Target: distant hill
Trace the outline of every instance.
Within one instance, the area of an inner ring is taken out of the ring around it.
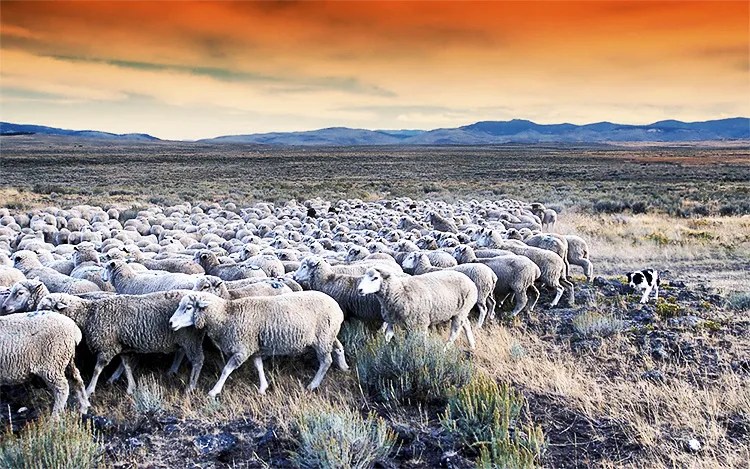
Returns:
[[[456,128],[437,129],[428,131],[384,130],[374,131],[341,127],[302,132],[287,132],[225,136],[200,141],[205,142],[248,143],[286,145],[379,145],[390,144],[413,145],[472,145],[514,143],[597,143],[620,142],[681,142],[737,140],[750,140],[750,118],[731,118],[727,119],[688,123],[674,120],[659,121],[648,125],[627,125],[604,122],[582,125],[576,125],[567,123],[547,125],[516,119],[509,121],[484,121]]]
[[[690,123],[673,120],[665,120],[646,125],[626,125],[607,122],[578,125],[568,123],[558,124],[538,124],[531,121],[516,119],[508,121],[484,121],[460,127],[430,130],[372,130],[335,127],[309,131],[262,133],[222,136],[198,141],[206,143],[223,143],[279,145],[314,146],[403,145],[475,145],[517,143],[603,143],[648,142],[678,143],[704,141],[723,141],[750,140],[750,118],[733,118]],[[42,126],[14,124],[2,122],[0,126],[0,135],[27,135],[32,134],[69,136],[84,138],[114,139],[134,141],[158,141],[159,139],[147,134],[118,134],[88,130],[68,130]]]
[[[133,141],[159,141],[160,139],[150,135],[141,133],[117,134],[99,131],[87,130],[72,130],[36,125],[16,124],[5,122],[0,122],[0,136],[25,135],[32,135],[36,134],[43,135],[69,136],[74,137],[100,139],[113,139]]]

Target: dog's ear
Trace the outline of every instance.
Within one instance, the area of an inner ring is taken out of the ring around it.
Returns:
[[[631,272],[632,273],[628,273],[626,274],[628,282],[628,283],[632,282],[633,273]]]

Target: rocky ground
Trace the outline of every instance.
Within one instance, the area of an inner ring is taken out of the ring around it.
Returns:
[[[596,277],[592,284],[577,284],[576,308],[539,309],[531,318],[519,318],[490,328],[486,340],[496,333],[516,337],[508,356],[561,356],[590,373],[591,379],[637,387],[644,383],[657,390],[679,384],[699,390],[710,388],[730,374],[744,380],[750,379],[750,314],[728,309],[724,298],[706,288],[688,288],[680,279],[667,279],[662,285],[660,301],[642,304],[618,278]],[[283,422],[251,412],[236,411],[236,417],[224,421],[196,418],[178,409],[165,409],[154,413],[123,418],[101,406],[94,406],[88,417],[101,433],[108,462],[117,467],[293,467],[288,456],[295,444]],[[543,465],[550,467],[579,467],[615,465],[642,465],[652,454],[632,422],[600,410],[586,411],[572,392],[541,388],[510,373],[497,377],[513,383],[526,396],[528,417],[543,428],[548,444]],[[378,467],[473,467],[473,455],[452,442],[437,420],[445,406],[410,408],[367,403],[367,409],[384,417],[398,436],[398,444],[391,457]],[[24,421],[46,411],[47,395],[32,386],[2,388],[0,407],[5,410],[1,425],[6,426],[10,414],[17,430]],[[750,411],[717,416],[722,434],[722,444],[734,444],[740,447],[750,445]],[[675,421],[659,427],[660,438],[667,438],[687,455],[699,451],[707,443],[691,436],[691,430]],[[494,357],[477,353],[466,356],[481,366]],[[540,304],[549,303],[549,297],[543,296]],[[41,398],[30,403],[29,395]]]

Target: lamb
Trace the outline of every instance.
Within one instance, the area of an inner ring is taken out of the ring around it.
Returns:
[[[268,279],[268,281],[261,281],[236,289],[229,290],[223,280],[217,277],[207,275],[197,280],[193,290],[207,292],[228,300],[242,298],[250,296],[275,296],[293,292],[290,288],[281,281],[274,279]]]
[[[509,295],[513,295],[515,299],[515,305],[510,314],[514,316],[525,310],[532,312],[539,297],[539,292],[533,283],[542,275],[539,267],[526,257],[513,254],[492,258],[477,258],[473,249],[468,246],[460,246],[454,249],[454,256],[459,264],[472,263],[482,263],[491,268],[497,277],[494,293],[495,297],[499,304],[502,304]],[[494,318],[494,310],[490,310],[491,318]],[[529,293],[532,298],[529,305]]]
[[[471,308],[477,303],[478,295],[477,289],[473,282],[463,273],[451,271],[432,272],[413,277],[399,277],[384,269],[373,267],[368,270],[358,284],[358,293],[363,296],[373,294],[381,304],[386,325],[385,333],[387,342],[394,336],[393,326],[400,323],[409,331],[428,333],[429,326],[451,320],[451,329],[446,348],[454,342],[463,327],[470,349],[475,349],[475,342],[468,317]]]
[[[72,278],[42,265],[34,252],[26,250],[22,250],[16,252],[13,256],[14,262],[14,266],[22,272],[27,278],[36,277],[48,288],[50,292],[63,292],[73,294],[84,293],[96,291],[100,291],[99,287],[95,284],[86,280]]]
[[[40,302],[42,298],[50,293],[43,283],[35,279],[30,280],[25,280],[16,284],[12,287],[8,296],[0,307],[0,314],[22,313],[37,310]]]
[[[465,274],[472,280],[477,288],[478,294],[478,300],[476,304],[479,315],[477,323],[477,328],[481,328],[484,322],[487,312],[490,311],[492,318],[496,305],[496,301],[493,293],[497,282],[498,278],[491,268],[485,265],[478,263],[471,263],[458,265],[449,269]],[[440,268],[431,266],[426,255],[422,253],[412,252],[404,259],[404,268],[414,275],[419,275],[430,272],[445,270]]]
[[[160,275],[154,275],[150,273],[142,273],[133,271],[128,263],[118,259],[109,261],[105,265],[105,269],[102,274],[102,280],[111,282],[118,294],[124,294],[139,295],[161,291],[178,290],[192,290],[195,284],[196,278],[185,274],[173,273],[167,273]]]
[[[85,393],[83,381],[74,361],[75,349],[82,339],[82,333],[75,323],[65,316],[51,312],[45,313],[34,312],[16,314],[0,317],[0,385],[19,384],[26,382],[34,375],[42,379],[54,395],[52,415],[56,416],[65,409],[70,390],[66,372],[71,376],[81,413],[85,414],[89,406],[89,402]]]
[[[589,258],[589,249],[585,240],[575,235],[564,235],[564,236],[568,243],[567,259],[570,264],[582,267],[588,283],[593,280],[593,266]]]
[[[194,259],[204,270],[206,274],[215,276],[225,280],[237,280],[247,278],[252,278],[261,276],[265,277],[266,273],[260,267],[240,264],[221,264],[216,256],[216,254],[209,250],[201,250],[195,253]],[[284,274],[283,264],[279,276]]]
[[[323,292],[336,300],[347,318],[352,316],[368,322],[382,323],[383,319],[380,302],[374,297],[363,297],[358,294],[357,289],[361,274],[352,275],[336,272],[330,264],[321,258],[315,257],[308,257],[302,263],[300,267],[294,275],[295,280],[308,289]]]
[[[205,273],[202,267],[186,258],[178,257],[172,257],[164,259],[151,259],[146,257],[137,247],[130,245],[125,245],[122,249],[133,258],[133,260],[151,270],[160,270],[173,273],[194,274],[201,274]]]
[[[97,357],[95,368],[86,392],[89,397],[94,393],[100,375],[105,366],[114,358],[120,354],[128,383],[127,393],[131,394],[135,389],[135,382],[130,364],[130,353],[170,353],[177,350],[178,354],[169,373],[175,373],[184,353],[192,365],[191,374],[188,387],[189,391],[195,389],[204,359],[202,344],[204,335],[202,331],[190,330],[175,332],[169,327],[169,319],[179,304],[183,296],[190,293],[184,290],[151,293],[146,295],[119,295],[98,299],[84,299],[70,295],[58,293],[49,294],[40,302],[39,309],[55,311],[72,319],[84,333],[88,347]]]
[[[251,297],[234,300],[225,300],[209,293],[194,292],[183,298],[170,320],[171,328],[176,331],[193,326],[197,330],[205,332],[229,358],[216,384],[207,394],[215,398],[221,391],[229,375],[251,357],[259,373],[259,394],[265,394],[268,384],[264,373],[262,359],[267,356],[288,355],[298,355],[310,346],[315,350],[319,363],[318,371],[307,389],[312,390],[318,387],[333,361],[332,353],[339,368],[344,371],[348,370],[342,344],[337,338],[343,319],[343,312],[333,298],[319,292],[296,292],[274,297]]]

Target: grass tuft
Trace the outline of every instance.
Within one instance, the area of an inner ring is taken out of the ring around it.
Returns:
[[[572,322],[573,326],[577,333],[584,337],[590,338],[595,337],[606,337],[622,331],[624,327],[623,321],[608,314],[604,314],[594,311],[585,311],[573,318]]]

